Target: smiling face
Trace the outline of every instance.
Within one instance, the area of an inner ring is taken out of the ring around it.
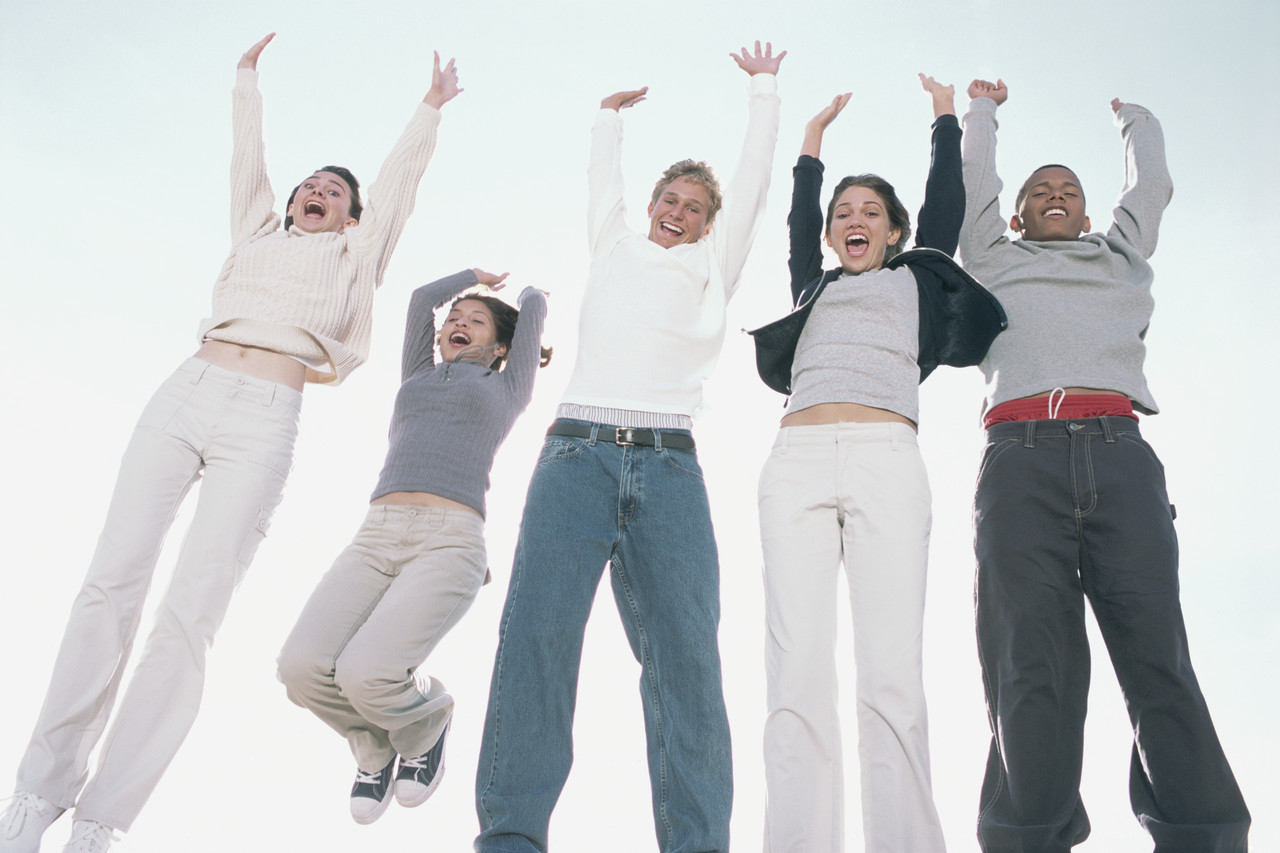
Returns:
[[[827,242],[835,250],[843,270],[851,275],[882,268],[889,247],[899,242],[902,230],[893,226],[884,201],[878,193],[869,187],[855,185],[847,188],[836,198],[826,236]]]
[[[328,232],[341,233],[347,226],[356,224],[356,219],[351,216],[351,189],[343,179],[333,172],[319,171],[302,182],[297,188],[287,211],[293,225],[310,234]]]
[[[461,357],[467,360],[480,360],[486,363],[505,354],[507,347],[497,341],[497,332],[492,312],[487,305],[477,299],[461,299],[454,304],[441,327],[438,337],[438,344],[442,360],[448,362],[456,361]],[[491,347],[489,355],[485,356],[486,350]]]
[[[649,205],[650,226],[649,239],[667,249],[680,244],[695,242],[703,237],[709,229],[710,195],[706,187],[683,178],[677,178],[666,184]]]
[[[1019,194],[1018,213],[1010,220],[1010,227],[1029,241],[1064,241],[1075,240],[1090,229],[1090,222],[1085,213],[1085,198],[1077,176],[1067,167],[1054,165],[1040,168],[1029,177]]]

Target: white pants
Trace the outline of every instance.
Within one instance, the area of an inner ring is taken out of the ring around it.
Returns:
[[[759,503],[766,594],[768,713],[764,734],[767,798],[764,851],[844,852],[842,746],[837,708],[836,603],[837,572],[843,561],[848,577],[854,637],[857,711],[865,849],[870,853],[943,851],[944,842],[931,791],[926,708],[922,680],[922,631],[932,495],[913,429],[898,423],[845,423],[782,428],[760,476]]]
[[[77,807],[75,816],[127,831],[179,748],[194,721],[203,691],[205,656],[235,590],[265,534],[291,465],[302,394],[285,386],[239,374],[190,358],[162,385],[143,412],[124,455],[105,524],[83,586],[75,600],[42,711],[18,772],[16,790],[34,793],[64,808]],[[142,609],[165,535],[186,493],[203,476],[197,508],[151,634],[99,756],[97,772],[87,786],[89,756],[105,730],[140,621]]]
[[[383,769],[396,754],[414,758],[428,750],[439,738],[452,712],[453,700],[438,680],[417,674],[417,668],[470,607],[484,581],[487,567],[482,517],[468,510],[395,505],[372,506],[354,540],[340,555],[314,591],[279,655],[279,675],[291,700],[310,711],[348,740],[359,769],[371,773]]]

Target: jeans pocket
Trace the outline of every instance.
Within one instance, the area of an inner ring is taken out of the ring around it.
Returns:
[[[1130,432],[1119,432],[1116,437],[1118,441],[1141,449],[1146,455],[1158,468],[1163,476],[1164,471],[1164,467],[1154,450],[1138,433]]]
[[[703,474],[697,459],[696,452],[692,450],[675,450],[665,447],[658,451],[659,455],[668,466],[681,473],[694,478],[699,482],[703,482]]]
[[[552,461],[572,458],[581,454],[586,445],[586,439],[561,436],[548,436],[541,450],[538,465]]]
[[[176,377],[168,380],[157,389],[142,412],[137,423],[137,428],[161,431],[165,430],[179,410],[185,405],[197,386],[187,381],[180,381]]]
[[[1021,443],[1022,439],[1015,437],[1010,437],[994,441],[989,441],[985,446],[977,476],[977,482],[981,482],[984,476],[988,474],[998,459],[1010,448]]]
[[[270,527],[272,512],[268,507],[262,507],[259,511],[257,520],[244,534],[237,556],[235,584],[238,588],[258,549],[266,537]]]

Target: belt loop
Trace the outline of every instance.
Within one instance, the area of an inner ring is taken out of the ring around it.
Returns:
[[[261,404],[264,408],[271,406],[277,391],[277,383],[272,382],[264,383]]]
[[[588,438],[588,445],[594,447],[597,441],[597,437],[601,427],[600,423],[593,423],[591,426],[590,434]]]
[[[654,440],[654,449],[656,453],[662,450],[662,432],[658,429],[653,429],[652,433]]]
[[[209,362],[205,362],[200,359],[201,365],[197,371],[195,371],[191,378],[191,384],[195,385],[199,384],[206,371],[212,366]]]
[[[1104,416],[1098,418],[1100,424],[1103,432],[1106,443],[1115,443],[1116,439],[1115,434],[1112,428],[1111,418]]]
[[[1035,448],[1035,434],[1036,420],[1033,419],[1025,421],[1026,427],[1025,426],[1024,447],[1031,448]]]

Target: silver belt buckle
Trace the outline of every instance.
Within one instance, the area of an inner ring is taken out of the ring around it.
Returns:
[[[634,428],[618,428],[615,432],[615,443],[620,446],[634,446]]]

